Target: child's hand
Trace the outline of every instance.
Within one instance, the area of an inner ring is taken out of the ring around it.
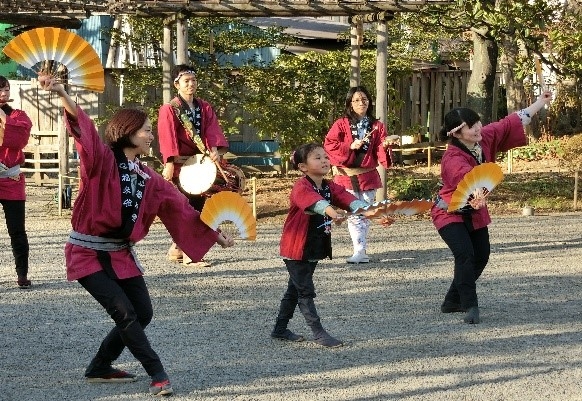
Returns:
[[[333,220],[336,225],[340,225],[342,222],[346,220],[348,216],[347,215],[344,211],[340,211],[336,212],[336,216],[333,219]]]

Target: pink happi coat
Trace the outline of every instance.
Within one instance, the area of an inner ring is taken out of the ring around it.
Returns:
[[[200,152],[190,137],[190,135],[178,118],[171,104],[168,103],[160,106],[159,113],[157,130],[160,149],[163,159],[163,163],[166,163],[170,157],[185,156],[191,156]],[[218,119],[210,104],[202,99],[196,98],[197,102],[201,109],[202,117],[201,122],[202,126],[199,133],[207,149],[214,148],[228,147],[228,142],[219,124]],[[174,177],[179,177],[180,165],[176,164],[174,170]],[[178,97],[172,100],[179,102]]]
[[[381,121],[377,120],[371,125],[370,129],[376,129],[371,136],[370,145],[359,167],[364,168],[371,168],[373,170],[357,175],[357,179],[361,191],[381,188],[382,184],[380,176],[375,168],[380,164],[387,169],[391,166],[391,160],[389,156],[390,149],[384,148],[382,144],[386,137],[386,132],[384,124]],[[352,167],[355,157],[355,151],[351,150],[350,146],[353,142],[352,134],[349,119],[344,117],[335,121],[325,138],[324,144],[324,148],[329,157],[331,164],[338,167]],[[333,181],[348,189],[353,189],[353,185],[349,176],[345,175],[335,175]]]
[[[519,117],[515,112],[499,121],[484,126],[481,131],[482,139],[480,143],[485,161],[494,162],[498,152],[503,152],[526,144],[526,138],[523,125]],[[441,177],[443,185],[439,191],[440,196],[448,205],[459,183],[470,170],[478,164],[474,157],[454,145],[449,145],[441,160]],[[434,205],[431,212],[433,223],[438,230],[448,224],[464,222],[461,214],[450,213]],[[491,223],[491,219],[487,207],[484,207],[471,213],[473,228],[480,229]]]
[[[78,122],[73,122],[65,112],[65,118],[68,130],[73,135],[80,157],[80,169],[81,183],[78,196],[74,203],[71,222],[73,230],[83,234],[106,237],[120,228],[122,221],[122,198],[119,171],[113,151],[101,139],[93,123],[87,114],[78,108]],[[145,237],[156,216],[158,216],[178,246],[194,261],[199,261],[217,241],[218,233],[203,223],[198,212],[189,205],[187,198],[155,171],[142,165],[142,170],[151,177],[146,180],[137,220],[127,240],[136,243]],[[65,254],[68,280],[76,280],[101,270],[102,267],[97,258],[97,251],[68,243],[65,247]],[[128,248],[119,251],[109,252],[112,268],[119,279],[134,277],[142,274]]]
[[[32,122],[25,112],[14,108],[11,113],[6,116],[6,121],[3,141],[0,144],[0,160],[6,167],[10,168],[23,163],[25,159],[23,151],[29,140],[32,126]],[[25,187],[25,176],[21,172],[19,181],[11,178],[0,178],[0,199],[7,200],[26,200]]]

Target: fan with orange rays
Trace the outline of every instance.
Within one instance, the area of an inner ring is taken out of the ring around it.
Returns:
[[[392,216],[399,214],[409,216],[423,213],[431,209],[434,203],[432,201],[426,200],[415,199],[411,201],[398,201],[392,202],[388,200],[377,202],[365,208],[359,208],[351,214],[361,214],[364,212],[372,211],[372,214],[367,213],[366,218],[373,220],[377,220],[381,224],[386,226],[391,224],[394,220]]]
[[[447,211],[450,213],[458,210],[467,205],[472,198],[484,200],[487,196],[503,179],[503,173],[501,167],[495,163],[489,162],[477,166],[467,173],[459,183],[451,198]]]
[[[99,57],[90,44],[78,35],[63,29],[50,27],[43,27],[27,31],[13,38],[2,51],[14,61],[32,70],[37,64],[42,63],[41,67],[36,69],[54,76],[65,67],[68,74],[68,83],[79,87],[98,92],[103,92],[105,87],[104,70]],[[48,63],[53,64],[49,71],[45,70]]]
[[[256,221],[251,208],[244,198],[237,193],[229,191],[222,191],[211,196],[205,203],[200,216],[202,221],[211,228],[215,230],[222,224],[228,222],[232,222],[238,231],[240,238],[252,240],[256,240]],[[231,230],[222,230],[226,232]]]

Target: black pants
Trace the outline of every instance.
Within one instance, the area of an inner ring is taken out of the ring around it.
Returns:
[[[15,266],[18,277],[27,277],[29,266],[29,244],[25,227],[25,200],[0,200],[0,203],[3,207],[6,223],[8,233],[10,237],[12,250],[15,260]]]
[[[316,298],[315,288],[313,280],[313,275],[318,262],[314,262],[284,259],[289,275],[289,277],[287,290],[284,296],[284,299],[289,298],[293,299],[302,298]]]
[[[164,373],[164,369],[159,357],[152,348],[145,334],[144,329],[152,319],[153,313],[150,297],[143,276],[120,280],[111,278],[104,271],[100,271],[78,280],[81,285],[103,306],[114,321],[116,326],[112,329],[102,342],[95,359],[99,360],[101,364],[110,364],[120,356],[125,346],[142,365],[148,374],[153,377]]]
[[[490,253],[490,244],[488,228],[486,227],[477,230],[469,231],[464,223],[452,223],[438,230],[440,235],[452,252],[454,257],[454,278],[450,287],[445,297],[445,300],[453,303],[460,303],[462,308],[467,309],[474,306],[478,306],[478,302],[476,290],[476,281],[482,273],[488,261]]]
[[[313,274],[316,268],[317,262],[313,262],[285,259],[284,262],[286,264],[289,275],[287,287],[280,304],[278,319],[282,319],[287,321],[291,319],[298,304],[299,298],[312,299],[316,297],[313,279]]]

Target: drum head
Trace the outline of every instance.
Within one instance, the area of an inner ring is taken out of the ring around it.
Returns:
[[[200,154],[191,157],[182,165],[179,176],[180,187],[188,194],[197,195],[201,194],[209,189],[216,179],[217,169],[215,163],[211,161],[209,157],[204,157]]]

